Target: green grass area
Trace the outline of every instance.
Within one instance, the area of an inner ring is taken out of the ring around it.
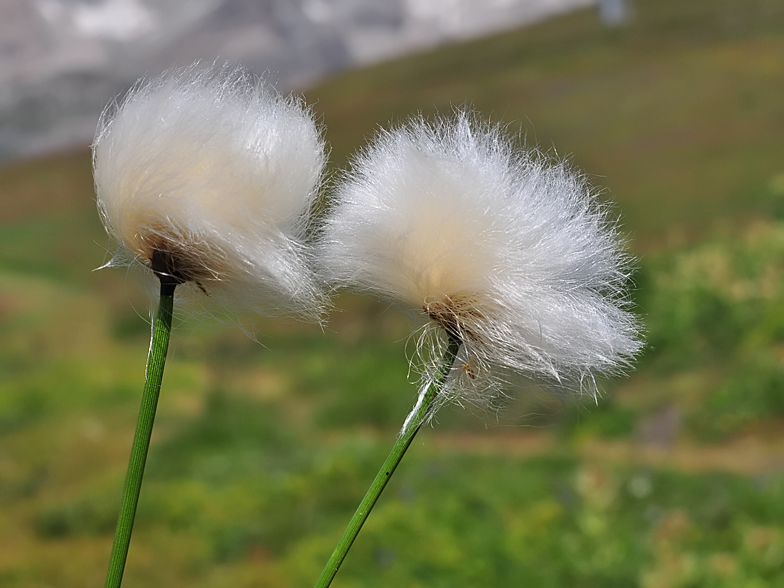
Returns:
[[[464,103],[524,134],[527,143],[571,158],[619,203],[627,227],[637,236],[639,249],[670,231],[705,229],[718,217],[739,213],[748,217],[773,205],[769,187],[782,175],[782,144],[779,131],[784,120],[782,62],[784,58],[784,11],[776,0],[749,2],[698,0],[690,2],[635,2],[635,19],[626,29],[602,29],[593,11],[582,11],[537,26],[387,64],[337,77],[305,94],[323,114],[336,161],[340,162],[379,127],[390,121],[399,122],[411,113],[448,112]]]
[[[635,296],[650,343],[631,378],[604,383],[605,397],[596,405],[516,394],[499,414],[447,406],[413,445],[333,585],[338,586],[543,586],[676,588],[764,587],[784,584],[784,285],[784,75],[784,10],[776,0],[638,1],[633,22],[621,29],[603,29],[589,9],[547,23],[337,76],[305,94],[325,123],[337,168],[380,127],[419,111],[427,115],[465,103],[525,134],[525,143],[572,158],[613,201],[641,259]],[[344,295],[327,328],[267,320],[255,324],[256,342],[235,326],[179,309],[125,586],[289,586],[311,585],[390,445],[415,395],[406,359],[412,322],[387,304]],[[88,152],[80,151],[0,170],[0,587],[95,586],[103,582],[140,395],[149,334],[149,302],[132,271],[92,270],[107,261],[109,244],[95,211]]]

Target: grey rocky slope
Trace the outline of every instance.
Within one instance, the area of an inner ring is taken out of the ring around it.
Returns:
[[[284,90],[302,87],[331,72],[537,20],[592,3],[596,0],[1,0],[0,5],[0,161],[90,142],[99,112],[107,101],[126,90],[138,77],[198,60],[242,63],[258,73],[266,72]]]

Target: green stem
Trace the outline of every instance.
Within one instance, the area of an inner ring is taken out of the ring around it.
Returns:
[[[145,385],[125,483],[121,507],[105,585],[106,588],[120,588],[128,552],[142,481],[160,391],[171,328],[175,285],[162,281],[159,306],[153,329],[147,364]]]
[[[361,502],[326,565],[314,588],[328,588],[371,511],[424,421],[435,399],[441,390],[454,361],[460,346],[460,341],[450,336],[449,344],[443,358],[440,370],[412,411],[390,453]]]

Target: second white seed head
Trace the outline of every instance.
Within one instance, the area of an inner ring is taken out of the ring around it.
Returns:
[[[471,114],[462,112],[450,119],[442,118],[430,123],[417,119],[392,131],[380,133],[375,142],[359,155],[335,191],[335,201],[323,226],[318,257],[330,285],[374,293],[416,310],[433,326],[462,341],[459,364],[448,380],[444,397],[481,399],[482,391],[503,389],[507,380],[520,373],[553,388],[596,392],[595,375],[622,370],[641,348],[637,320],[629,311],[625,290],[631,270],[615,225],[582,176],[562,162],[554,162],[534,151],[518,149],[500,128],[479,122]],[[426,379],[433,374],[437,361],[426,372]]]

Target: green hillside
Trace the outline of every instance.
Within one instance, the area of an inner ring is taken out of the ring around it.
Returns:
[[[590,9],[541,24],[340,75],[304,93],[324,122],[336,169],[379,128],[418,112],[428,115],[465,104],[524,135],[526,144],[574,161],[613,202],[640,260],[636,296],[650,343],[631,378],[603,383],[607,395],[596,405],[533,398],[523,390],[499,415],[446,407],[432,428],[421,431],[333,586],[734,588],[784,585],[784,146],[784,7],[778,0],[637,0],[631,24],[605,30]],[[124,586],[306,586],[312,583],[390,445],[414,397],[405,354],[411,322],[387,305],[345,295],[325,332],[312,325],[262,321],[254,342],[239,329],[180,309]],[[95,212],[89,153],[85,150],[0,168],[0,587],[97,586],[103,583],[141,389],[149,332],[149,303],[132,273],[117,269],[93,270],[108,260],[110,245]]]
[[[784,9],[779,2],[716,2],[711,0],[635,2],[635,19],[627,29],[604,30],[592,11],[583,11],[530,28],[342,75],[305,94],[323,115],[338,163],[378,127],[416,113],[450,112],[453,107],[465,104],[525,134],[527,143],[572,159],[618,202],[628,228],[643,240],[682,228],[707,228],[716,218],[771,210],[771,191],[781,190],[783,144],[780,131],[784,122],[782,59],[784,55]]]

